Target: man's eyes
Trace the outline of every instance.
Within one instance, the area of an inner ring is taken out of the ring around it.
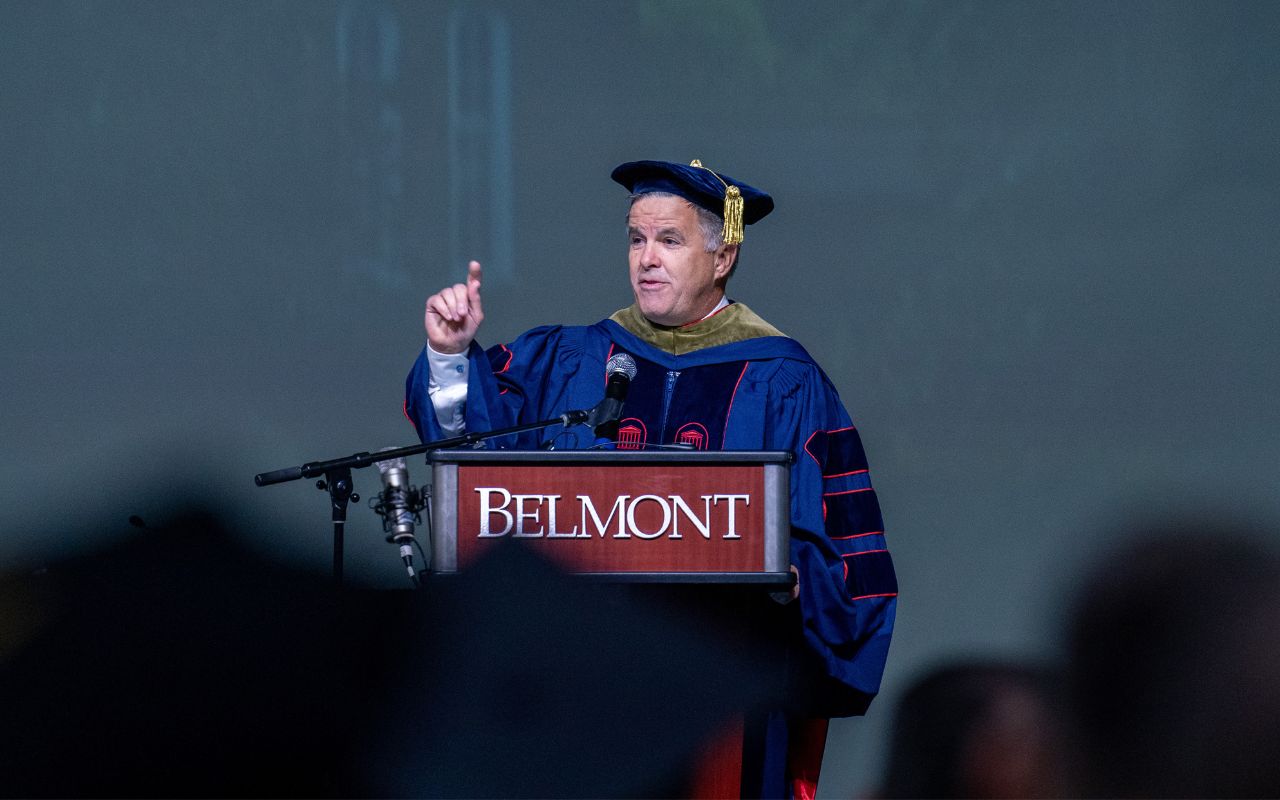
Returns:
[[[677,237],[667,236],[659,240],[666,246],[681,246],[684,241]],[[631,235],[628,240],[632,246],[642,245],[645,240],[643,236],[637,235]]]

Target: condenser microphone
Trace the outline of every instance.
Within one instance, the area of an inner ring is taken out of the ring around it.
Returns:
[[[606,365],[607,381],[604,399],[591,411],[588,423],[593,426],[596,437],[611,441],[616,440],[618,425],[630,383],[637,373],[637,369],[634,359],[628,353],[618,353],[610,357]]]
[[[413,496],[415,490],[409,484],[408,472],[403,457],[377,462],[384,490],[379,496],[375,510],[383,519],[384,531],[388,533],[387,540],[399,546],[400,555],[412,580],[417,576],[412,562],[415,525],[417,514]]]

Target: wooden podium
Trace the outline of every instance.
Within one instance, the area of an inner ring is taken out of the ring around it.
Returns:
[[[567,572],[635,585],[631,591],[658,592],[716,628],[727,633],[774,665],[781,682],[786,672],[784,607],[765,599],[770,593],[789,592],[793,582],[789,554],[790,511],[789,484],[790,453],[771,451],[678,452],[668,451],[471,451],[433,452],[430,571],[441,576],[463,572],[497,541],[518,539]],[[763,747],[763,717],[738,715],[702,746],[685,797],[759,797]]]
[[[472,451],[432,452],[431,572],[448,574],[461,571],[497,539],[518,538],[567,571],[632,582],[790,585],[789,558],[789,453],[770,451],[675,452],[595,451]]]

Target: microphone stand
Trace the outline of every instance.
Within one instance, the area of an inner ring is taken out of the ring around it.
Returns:
[[[361,452],[341,458],[314,462],[255,475],[254,482],[260,487],[302,479],[323,477],[316,485],[318,489],[329,491],[334,538],[333,567],[335,585],[341,586],[343,582],[343,555],[346,512],[350,501],[359,502],[359,495],[353,491],[352,469],[366,467],[377,462],[421,454],[430,451],[476,444],[486,440],[545,428],[560,424],[566,427],[588,422],[592,415],[585,411],[568,411],[556,418],[485,432],[476,432],[420,444],[384,450],[375,453]]]

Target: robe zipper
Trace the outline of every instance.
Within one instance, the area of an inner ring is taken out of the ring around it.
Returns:
[[[662,412],[661,419],[661,431],[659,439],[659,443],[665,443],[668,416],[676,382],[680,374],[680,371],[668,370],[666,374]]]

